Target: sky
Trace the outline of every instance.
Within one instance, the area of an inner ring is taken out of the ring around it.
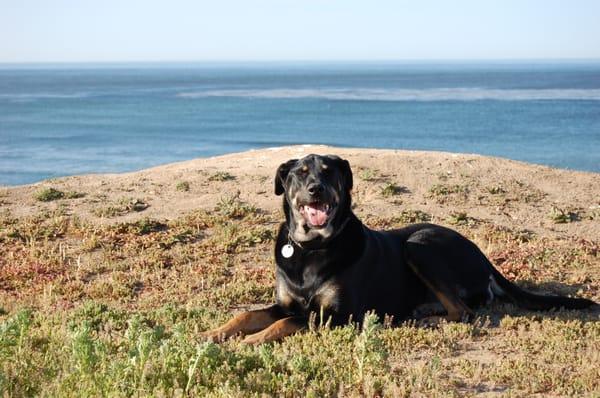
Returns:
[[[268,61],[426,60],[600,59],[600,0],[412,0],[210,0],[0,0],[0,63],[55,62]]]

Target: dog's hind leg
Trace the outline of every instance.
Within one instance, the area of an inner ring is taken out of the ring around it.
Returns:
[[[223,325],[215,329],[204,332],[200,335],[207,340],[215,342],[219,342],[238,334],[248,334],[255,333],[264,329],[275,323],[286,316],[283,311],[278,305],[274,305],[264,309],[243,312],[232,319]]]
[[[300,330],[305,328],[307,324],[307,320],[300,317],[288,317],[277,321],[265,329],[257,333],[246,336],[246,338],[241,342],[248,344],[260,344],[279,340]]]
[[[467,319],[474,314],[471,309],[463,302],[459,295],[456,279],[451,270],[448,264],[448,260],[444,259],[443,254],[436,248],[418,241],[412,241],[409,239],[406,243],[406,247],[405,257],[409,266],[417,276],[431,291],[443,306],[447,313],[443,318],[449,321],[461,321]],[[437,320],[440,317],[431,317]]]

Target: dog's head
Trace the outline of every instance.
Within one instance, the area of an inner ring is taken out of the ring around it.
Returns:
[[[309,155],[301,159],[292,159],[280,165],[275,176],[275,195],[284,195],[284,209],[289,230],[294,240],[298,242],[306,242],[318,239],[325,240],[335,235],[336,231],[343,226],[346,219],[350,215],[351,195],[353,180],[349,162],[336,156],[330,155],[323,156],[317,155]]]

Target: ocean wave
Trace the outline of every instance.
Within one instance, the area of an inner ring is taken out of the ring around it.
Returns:
[[[177,93],[178,97],[187,98],[229,97],[246,98],[281,99],[321,99],[349,101],[466,101],[491,100],[520,101],[541,100],[591,100],[596,101],[600,100],[600,89],[498,89],[476,88],[446,88],[424,89],[359,89],[246,89],[212,90]]]
[[[90,97],[92,95],[89,93],[85,93],[82,92],[78,93],[14,93],[8,94],[4,93],[0,93],[0,100],[16,101],[21,102],[25,102],[38,100],[51,99],[77,99]]]

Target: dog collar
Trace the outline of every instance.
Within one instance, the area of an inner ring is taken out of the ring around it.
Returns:
[[[294,254],[295,250],[294,249],[294,244],[305,251],[306,249],[301,243],[296,241],[292,236],[291,232],[288,229],[288,242],[284,245],[283,245],[281,249],[281,253],[284,258],[291,258]],[[342,225],[338,230],[333,236],[329,237],[325,243],[329,243],[339,235],[345,228],[350,220],[350,218],[347,218]]]
[[[298,242],[293,239],[291,235],[291,233],[288,229],[288,240],[286,244],[282,246],[281,251],[282,256],[285,258],[291,258],[293,255],[295,250],[294,249],[294,245],[291,243],[293,242],[294,244],[302,249],[304,249],[302,245]]]
[[[289,240],[288,239],[288,243],[283,246],[282,245],[281,253],[284,258],[289,258],[293,256],[294,252],[294,248],[291,244]]]

